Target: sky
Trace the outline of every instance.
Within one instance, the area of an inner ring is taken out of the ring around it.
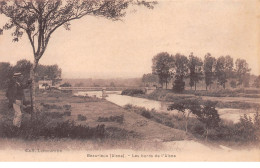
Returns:
[[[61,27],[53,34],[46,51],[40,61],[41,64],[56,64],[62,68],[62,78],[119,78],[140,77],[145,73],[151,73],[152,58],[159,52],[167,52],[171,54],[181,53],[187,56],[192,52],[197,56],[203,58],[205,54],[209,52],[214,57],[229,55],[234,58],[234,63],[237,58],[246,59],[253,74],[260,75],[260,0],[188,0],[164,1],[160,0],[152,11],[143,7],[130,8],[127,12],[127,15],[120,21],[116,22],[99,17],[87,16],[79,20],[71,21],[71,30],[68,31]],[[33,60],[32,50],[26,35],[17,43],[12,43],[11,31],[5,31],[4,35],[0,36],[0,62],[10,62],[14,64],[21,59]],[[6,18],[0,15],[0,27],[6,22]]]

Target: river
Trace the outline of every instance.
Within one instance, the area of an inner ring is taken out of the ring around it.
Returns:
[[[106,100],[107,100],[120,106],[123,106],[127,104],[131,104],[137,106],[144,107],[148,109],[154,109],[159,112],[170,112],[166,110],[168,109],[167,108],[170,103],[166,102],[151,100],[143,98],[133,97],[131,96],[121,95],[121,91],[107,91],[106,93],[107,95]],[[221,109],[217,109],[221,119],[224,119],[229,120],[234,122],[238,122],[240,118],[240,116],[246,114],[252,117],[254,116],[255,111],[252,109],[247,110],[243,109],[223,108]],[[86,92],[78,92],[73,95],[80,96],[85,96],[86,94],[89,96],[95,96],[101,98],[102,96],[102,92],[100,91],[90,91]],[[171,113],[178,113],[175,111],[171,111]]]

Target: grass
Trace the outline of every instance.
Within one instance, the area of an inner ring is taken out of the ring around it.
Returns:
[[[253,119],[245,115],[242,117],[238,123],[228,122],[224,120],[220,122],[219,126],[209,130],[208,139],[212,142],[222,141],[226,144],[230,144],[238,146],[242,144],[242,145],[257,144],[259,143],[260,135],[260,118],[257,112]],[[181,115],[179,114],[160,113],[154,110],[150,110],[140,107],[129,105],[125,105],[124,108],[129,111],[134,112],[140,115],[144,116],[148,119],[153,121],[164,125],[168,127],[183,130],[185,130],[185,121]],[[203,124],[197,119],[190,116],[188,124],[188,132],[198,139],[204,140],[205,136],[205,129]]]
[[[91,127],[84,125],[78,125],[73,121],[59,121],[54,119],[63,117],[63,113],[48,113],[39,111],[37,114],[37,118],[32,121],[25,116],[20,128],[15,127],[9,122],[1,122],[0,126],[1,130],[0,137],[5,138],[19,138],[24,139],[55,138],[73,138],[71,139],[78,138],[88,139],[97,138],[105,138],[105,125],[99,125],[95,127]]]
[[[13,113],[11,109],[8,109],[8,104],[7,100],[0,90],[0,132],[0,137],[11,137],[21,139],[40,139],[46,137],[45,139],[51,138],[58,139],[62,138],[75,139],[95,139],[96,136],[92,136],[92,131],[96,129],[98,125],[105,125],[105,132],[104,139],[109,139],[118,142],[114,144],[121,144],[122,139],[129,141],[142,141],[147,139],[151,140],[156,139],[163,139],[182,140],[186,138],[185,132],[171,128],[146,119],[146,118],[135,113],[129,112],[123,109],[123,108],[105,100],[94,101],[91,97],[86,99],[90,100],[85,102],[84,97],[75,97],[66,93],[57,94],[58,98],[53,96],[53,93],[49,98],[49,92],[46,93],[36,97],[36,104],[39,110],[39,113],[44,116],[41,120],[45,124],[35,123],[35,127],[26,122],[30,121],[30,115],[26,113],[23,117],[22,129],[18,130],[10,131],[10,129],[16,129],[12,127]],[[90,130],[89,137],[83,138],[76,134],[72,134],[70,130],[74,131],[83,130]],[[87,116],[86,122],[79,121],[77,117],[78,115]],[[57,132],[70,133],[63,136]],[[61,126],[64,122],[63,128],[67,128],[62,131]],[[58,135],[52,135],[57,133],[52,130],[56,130]],[[11,131],[14,135],[7,134]],[[71,120],[72,123],[65,123]],[[114,139],[116,137],[119,139]]]
[[[122,124],[124,120],[124,115],[118,115],[120,116],[116,116],[104,117],[98,117],[98,120],[96,121],[101,122],[114,122]]]

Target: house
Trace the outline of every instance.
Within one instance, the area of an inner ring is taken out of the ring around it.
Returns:
[[[40,80],[39,79],[38,84],[40,90],[44,90],[49,89],[52,85],[52,80]]]

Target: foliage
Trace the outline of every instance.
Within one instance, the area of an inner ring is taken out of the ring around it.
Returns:
[[[226,83],[228,79],[232,77],[233,73],[233,58],[232,58],[229,56],[222,56],[217,59],[215,72],[216,76],[217,79],[219,84],[225,89]]]
[[[254,81],[253,86],[257,88],[260,88],[260,74]]]
[[[175,73],[174,71],[175,78],[177,78],[184,79],[188,74],[188,60],[186,56],[184,55],[182,55],[178,53],[177,54],[173,56],[173,57],[175,61]]]
[[[73,1],[69,0],[64,1],[58,0],[48,1],[50,0],[42,0],[30,1],[32,0],[17,1],[1,0],[0,5],[0,14],[3,14],[10,19],[5,25],[1,31],[10,29],[15,28],[13,35],[14,37],[13,41],[17,41],[26,33],[30,41],[33,51],[34,56],[37,63],[40,59],[44,53],[46,49],[52,34],[60,27],[63,26],[66,30],[70,30],[70,21],[80,19],[84,16],[88,15],[92,15],[102,17],[113,20],[118,20],[125,15],[125,11],[130,4],[143,5],[149,8],[153,8],[153,6],[157,2],[153,2],[126,0],[112,0],[108,1],[104,0],[100,1],[90,0]]]
[[[0,135],[1,137],[14,138],[29,139],[50,138],[63,138],[82,139],[103,138],[105,138],[105,126],[103,125],[99,125],[96,127],[91,127],[83,125],[76,125],[75,122],[71,121],[60,122],[52,126],[48,125],[48,119],[47,121],[45,115],[44,115],[37,119],[33,121],[27,121],[23,122],[20,128],[18,128],[12,125],[5,123],[1,123],[0,127],[2,131]]]
[[[117,115],[119,116],[114,115],[116,116],[104,117],[98,117],[98,120],[96,121],[101,122],[116,122],[122,124],[124,120],[124,115]]]
[[[181,77],[176,76],[176,77],[173,84],[173,91],[178,92],[176,93],[180,93],[184,91],[185,87],[185,83]]]
[[[141,89],[126,89],[122,91],[121,95],[127,95],[131,96],[141,94],[145,94],[143,90]]]
[[[151,84],[157,84],[159,81],[158,75],[153,74],[151,73],[147,73],[149,74],[144,74],[142,78],[142,82],[143,82],[145,86]]]
[[[66,82],[62,84],[61,83],[60,87],[71,87],[72,85],[70,83]]]
[[[26,81],[30,78],[30,70],[32,66],[32,64],[29,60],[24,59],[17,61],[17,62],[13,67],[10,63],[0,62],[0,88],[6,88],[8,84],[12,77],[13,73],[18,72],[22,73],[23,75],[23,80]],[[45,78],[52,80],[54,84],[60,82],[56,79],[60,78],[61,74],[61,69],[56,65],[43,65],[39,64],[36,73],[36,81],[41,80],[42,80]]]
[[[37,75],[36,73],[36,80],[42,80],[47,79],[52,80],[53,85],[55,85],[55,84],[60,82],[59,79],[61,78],[61,74],[62,72],[61,68],[57,67],[59,66],[55,64],[56,65],[43,65],[39,64],[36,71]]]
[[[219,126],[220,118],[217,110],[215,109],[217,102],[207,101],[206,101],[203,106],[202,110],[198,111],[195,111],[198,113],[194,114],[197,116],[198,120],[202,122],[204,125],[204,126],[206,133],[206,139],[207,141],[209,130],[210,129],[215,128]]]
[[[236,81],[232,80],[230,81],[230,85],[232,88],[236,88],[237,86],[237,85]]]
[[[0,0],[0,13],[6,16],[9,20],[0,30],[0,34],[3,34],[3,30],[7,30],[14,29],[12,34],[14,42],[18,42],[23,35],[26,34],[32,48],[34,60],[33,65],[30,72],[30,76],[32,80],[31,94],[31,98],[32,112],[31,118],[34,119],[36,109],[35,102],[35,97],[36,89],[34,84],[35,82],[35,75],[36,71],[39,61],[44,54],[51,38],[54,32],[62,26],[67,30],[70,30],[70,22],[74,20],[78,20],[87,15],[106,18],[112,20],[116,21],[125,16],[126,10],[130,5],[142,5],[148,8],[152,9],[157,2],[152,2],[133,0],[102,0],[98,1],[94,0],[34,0],[36,1],[29,0],[25,0],[21,1],[17,0],[13,1],[9,0]]]
[[[247,60],[241,59],[237,59],[235,63],[236,69],[235,67],[235,72],[237,79],[237,85],[239,85],[243,84],[243,81],[248,73],[249,73],[251,69],[249,69],[248,64],[246,61]]]
[[[124,106],[124,109],[128,111],[131,111],[143,116],[144,117],[151,120],[164,125],[169,127],[174,128],[175,126],[174,122],[173,122],[172,118],[171,118],[166,114],[168,113],[160,113],[153,109],[151,110],[141,107],[130,105],[132,104],[128,104]],[[142,123],[141,125],[143,125]]]
[[[8,87],[9,80],[10,80],[13,74],[13,69],[11,65],[9,64],[11,63],[5,62],[0,62],[0,89],[4,89]]]
[[[202,71],[203,63],[201,59],[193,55],[193,53],[191,53],[189,57],[189,61],[188,65],[189,69],[189,73],[190,83],[189,82],[191,89],[194,85],[195,87],[195,91],[196,89],[196,85],[201,79],[202,81],[202,75],[203,75]]]
[[[176,110],[181,113],[185,121],[185,128],[186,134],[188,131],[188,123],[190,115],[190,114],[194,114],[195,115],[200,113],[201,109],[201,108],[200,104],[199,99],[184,99],[175,102],[168,107],[168,110]]]
[[[77,119],[80,121],[86,121],[87,119],[87,117],[83,115],[79,114],[78,113]]]
[[[184,90],[185,82],[183,81],[186,76],[187,76],[188,70],[188,60],[186,56],[182,55],[177,53],[174,57],[173,55],[173,57],[175,61],[175,66],[174,73],[173,73],[175,77],[174,83],[173,85],[173,89],[178,92],[182,92]]]
[[[221,122],[219,127],[218,127],[216,132],[212,135],[212,134],[208,136],[213,140],[215,140],[230,141],[244,144],[255,143],[259,143],[260,135],[260,125],[259,123],[260,119],[259,114],[260,113],[256,112],[253,118],[245,114],[244,115],[240,117],[240,121],[237,123],[230,123],[228,124],[224,122]]]
[[[80,83],[77,83],[73,86],[78,87],[84,87],[84,83],[82,82],[78,82]]]
[[[206,91],[209,85],[210,86],[212,84],[215,77],[214,70],[215,72],[216,60],[213,56],[212,57],[210,53],[209,53],[205,55],[204,59],[204,63],[203,68],[205,77]]]
[[[157,55],[153,57],[152,62],[153,62],[152,69],[153,74],[158,75],[159,81],[159,83],[163,85],[165,83],[167,88],[167,85],[171,77],[171,71],[169,71],[173,68],[174,64],[174,61],[172,57],[166,52],[161,52],[163,53],[158,53]]]

